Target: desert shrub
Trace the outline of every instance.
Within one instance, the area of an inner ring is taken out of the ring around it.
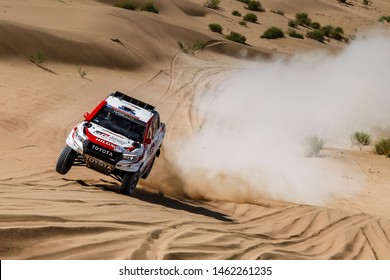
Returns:
[[[270,10],[270,12],[281,15],[284,15],[284,11],[278,10],[274,11],[276,10]]]
[[[347,2],[347,0],[338,0],[339,4],[340,3],[346,4]]]
[[[212,9],[219,9],[220,0],[206,0],[204,6],[205,6]]]
[[[333,28],[331,25],[328,25],[321,27],[319,30],[323,36],[328,37],[329,37],[331,32],[332,32]]]
[[[374,153],[380,155],[384,155],[388,157],[390,157],[390,138],[383,138],[376,142],[374,149]]]
[[[251,1],[252,0],[236,0],[239,2],[247,4],[247,3]]]
[[[386,15],[382,16],[377,20],[380,22],[390,22],[390,16],[384,16]]]
[[[35,52],[29,55],[29,60],[33,63],[37,65],[41,65],[46,59],[46,58],[43,53],[39,52]]]
[[[342,35],[344,31],[343,30],[341,27],[334,27],[330,25],[327,25],[322,27],[318,30],[322,33],[323,36],[335,39],[340,41],[344,39],[343,35]]]
[[[158,14],[159,12],[159,11],[155,6],[153,2],[148,2],[143,5],[142,4],[141,10],[144,11],[150,12]]]
[[[248,13],[242,18],[246,21],[253,22],[257,22],[257,16],[255,14],[251,13]]]
[[[125,9],[132,10],[136,10],[138,8],[139,4],[131,1],[125,1],[127,2],[122,2],[115,4],[115,7],[123,8]]]
[[[361,151],[362,149],[362,147],[365,146],[369,145],[371,142],[371,140],[370,135],[364,132],[360,131],[356,131],[353,135],[353,139],[354,145],[357,145]]]
[[[277,11],[273,10],[270,10],[270,12],[278,15],[284,16],[284,12],[281,10],[275,10]]]
[[[261,3],[258,1],[252,0],[245,3],[248,4],[244,7],[247,8],[247,9],[252,11],[256,11],[263,12],[264,10],[264,8],[263,8]]]
[[[238,22],[240,23],[239,24],[243,26],[247,26],[247,22],[243,20],[242,20]]]
[[[231,31],[226,37],[226,39],[243,44],[245,44],[246,40],[246,37],[243,35],[237,32]]]
[[[316,22],[311,22],[310,25],[311,28],[315,29],[319,29],[321,27],[320,23]]]
[[[320,152],[323,148],[325,144],[325,140],[315,135],[312,136],[308,137],[305,142],[306,146],[306,155],[309,156],[315,157],[319,155]]]
[[[269,39],[273,39],[282,38],[284,37],[284,32],[279,28],[275,27],[271,27],[264,31],[263,35],[261,35],[261,38]]]
[[[297,25],[296,21],[292,20],[289,20],[288,22],[288,26],[291,27],[296,28],[297,26]]]
[[[77,67],[78,71],[78,72],[81,78],[85,78],[86,74],[87,76],[88,71],[85,69],[84,69],[80,66]]]
[[[366,6],[373,4],[372,3],[372,1],[370,0],[363,0],[363,4]]]
[[[294,16],[296,17],[296,22],[298,25],[305,26],[310,26],[311,22],[312,22],[310,18],[309,18],[307,13],[298,13]]]
[[[334,31],[339,33],[344,34],[344,30],[340,27],[334,27]]]
[[[236,16],[241,17],[241,13],[239,11],[235,10],[233,12],[232,10],[232,15]]]
[[[340,33],[333,30],[330,35],[330,38],[332,38],[339,41],[341,41],[345,38]]]
[[[192,54],[197,50],[202,50],[206,47],[206,43],[202,42],[183,42],[179,41],[177,42],[180,48],[183,52],[188,54]]]
[[[308,31],[305,36],[309,38],[320,42],[323,43],[325,39],[322,33],[318,30],[314,30],[312,31]]]
[[[304,39],[304,38],[303,34],[299,33],[295,30],[293,29],[289,29],[287,33],[290,37],[302,39]]]
[[[213,32],[222,33],[223,29],[223,28],[220,24],[216,23],[211,23],[208,25],[211,31]]]

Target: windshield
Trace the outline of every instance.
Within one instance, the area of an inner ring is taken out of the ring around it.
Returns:
[[[131,139],[139,142],[143,142],[145,130],[145,125],[141,122],[126,115],[114,109],[113,109],[106,106],[100,110],[98,114],[94,117],[93,122],[102,126],[112,131],[123,135]]]

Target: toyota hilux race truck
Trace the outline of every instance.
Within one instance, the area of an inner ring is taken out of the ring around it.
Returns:
[[[75,126],[68,135],[65,146],[58,158],[55,171],[63,175],[67,173],[73,165],[85,165],[89,168],[113,177],[121,182],[120,189],[121,193],[131,195],[134,191],[140,178],[146,179],[151,172],[155,159],[159,155],[166,129],[164,123],[160,122],[160,116],[153,106],[117,91],[111,94],[89,113],[84,113],[84,121]]]

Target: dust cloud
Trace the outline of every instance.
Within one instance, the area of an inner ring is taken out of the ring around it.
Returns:
[[[344,164],[343,156],[337,157],[337,149],[351,148],[351,135],[358,130],[372,134],[379,128],[386,130],[386,125],[390,124],[390,71],[390,38],[389,33],[375,31],[368,33],[355,40],[339,54],[315,53],[295,56],[287,60],[283,59],[250,63],[239,68],[210,90],[197,93],[194,104],[202,124],[197,132],[172,150],[179,174],[185,185],[186,192],[193,196],[215,199],[242,201],[254,201],[263,198],[319,205],[324,205],[336,197],[347,196],[360,190],[365,180],[357,166]],[[325,140],[325,148],[317,158],[305,156],[305,139],[313,134]]]

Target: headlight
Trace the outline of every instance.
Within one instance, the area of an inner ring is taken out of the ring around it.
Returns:
[[[78,132],[78,128],[75,132],[74,137],[79,141],[83,143],[88,139],[85,137],[85,136]]]
[[[128,160],[132,162],[137,162],[139,158],[139,155],[135,154],[124,154],[122,155],[123,159]]]

